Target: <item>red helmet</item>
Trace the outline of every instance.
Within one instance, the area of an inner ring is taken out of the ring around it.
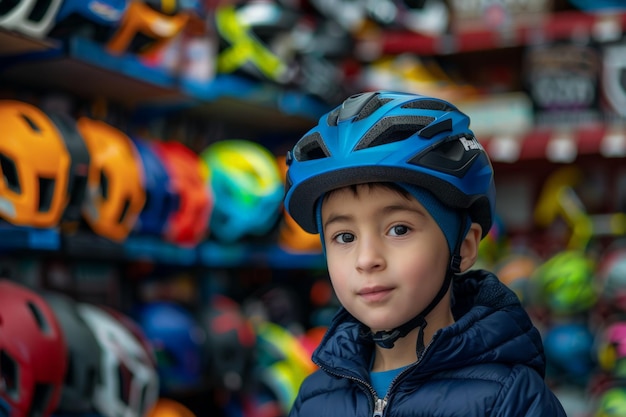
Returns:
[[[33,416],[48,417],[58,405],[67,367],[67,350],[64,336],[56,317],[50,307],[43,298],[31,290],[16,283],[2,279],[0,283],[0,354],[2,359],[0,373],[0,414],[12,417]],[[3,406],[9,410],[2,410]]]
[[[170,217],[164,229],[166,239],[171,242],[183,245],[195,245],[201,242],[208,234],[209,222],[213,208],[213,194],[203,175],[200,157],[184,144],[173,140],[162,142],[158,141],[154,142],[155,151],[162,161],[170,176],[174,188],[180,199],[179,208]]]

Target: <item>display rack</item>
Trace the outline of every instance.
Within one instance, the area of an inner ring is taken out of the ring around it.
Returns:
[[[318,118],[329,109],[328,105],[316,98],[298,91],[233,75],[219,75],[203,86],[187,82],[165,69],[147,66],[137,55],[126,54],[117,56],[107,52],[103,45],[84,38],[74,37],[62,42],[36,40],[11,32],[0,30],[0,79],[15,85],[63,92],[70,95],[87,99],[104,98],[126,106],[144,116],[151,113],[161,115],[166,111],[185,110],[205,117],[218,119],[226,122],[241,121],[241,114],[245,114],[247,125],[260,129],[305,129],[313,125]]]
[[[225,245],[215,241],[206,241],[197,246],[181,246],[167,242],[157,236],[131,236],[121,243],[114,242],[90,233],[84,232],[68,235],[63,234],[57,229],[42,229],[21,227],[4,224],[0,229],[0,251],[7,253],[19,251],[29,251],[56,252],[70,257],[114,261],[143,261],[151,263],[178,266],[222,268],[253,266],[265,266],[276,269],[311,269],[323,267],[325,262],[321,253],[303,253],[289,252],[276,245],[265,245],[242,243]]]
[[[232,75],[219,75],[209,83],[203,86],[189,84],[163,69],[148,66],[133,54],[115,56],[108,53],[102,45],[83,38],[71,38],[63,42],[51,40],[34,39],[16,32],[0,29],[0,79],[4,84],[62,92],[69,95],[89,99],[104,98],[126,106],[138,117],[161,116],[165,113],[182,110],[190,114],[222,121],[240,123],[244,114],[246,125],[259,129],[302,130],[312,126],[320,116],[329,110],[328,105],[309,95],[261,82]],[[87,233],[64,236],[58,229],[25,228],[8,225],[0,229],[0,249],[6,252],[35,250],[61,253],[73,257],[128,261],[137,260],[181,266],[233,267],[260,263],[276,268],[308,268],[321,265],[321,254],[291,254],[276,246],[263,247],[245,244],[225,246],[210,241],[195,247],[182,247],[151,236],[131,236],[121,244]]]
[[[626,26],[626,13],[585,13],[578,11],[562,11],[545,14],[532,21],[517,22],[497,28],[492,28],[481,25],[471,28],[466,28],[454,33],[434,37],[404,30],[385,31],[375,38],[367,38],[363,39],[369,51],[376,51],[380,54],[388,54],[415,53],[419,55],[442,55],[491,50],[561,40],[584,39],[592,39],[600,41],[614,40],[622,35]]]
[[[246,125],[261,132],[268,130],[303,131],[313,125],[321,115],[330,110],[329,105],[312,96],[296,90],[233,75],[218,75],[212,81],[201,86],[187,82],[164,69],[151,67],[134,55],[110,55],[101,44],[79,37],[63,41],[36,39],[14,32],[0,29],[0,81],[5,85],[61,91],[70,95],[89,99],[104,98],[127,106],[137,117],[160,117],[164,113],[181,110],[189,114],[230,123],[241,123],[243,114]],[[223,245],[209,240],[193,248],[181,247],[165,242],[161,238],[132,236],[122,244],[72,237],[63,237],[57,229],[46,230],[9,227],[0,229],[0,248],[5,251],[18,250],[63,250],[74,256],[82,256],[87,248],[93,253],[98,251],[106,257],[120,256],[125,260],[144,260],[184,266],[232,267],[255,264],[278,268],[313,268],[324,265],[322,254],[296,254],[287,252],[275,244],[267,246],[247,245]],[[497,29],[486,27],[468,28],[437,37],[407,31],[389,30],[381,31],[376,37],[357,39],[357,49],[366,47],[378,51],[378,55],[409,53],[440,56],[528,45],[540,42],[589,38],[601,41],[614,40],[621,37],[626,27],[626,13],[585,13],[578,11],[564,11],[547,14],[531,22],[518,23]],[[536,127],[515,136],[504,134],[481,138],[483,145],[495,162],[510,163],[525,159],[546,159],[558,162],[569,162],[578,155],[599,154],[608,157],[624,157],[626,153],[626,130],[613,129],[602,123],[588,126],[576,126],[566,131],[556,128]]]

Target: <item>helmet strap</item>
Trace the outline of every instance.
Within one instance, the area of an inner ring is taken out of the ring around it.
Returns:
[[[390,349],[400,337],[404,337],[415,328],[419,328],[418,338],[416,346],[418,357],[422,354],[425,349],[424,340],[424,329],[428,324],[425,318],[439,303],[443,298],[449,289],[453,278],[455,274],[460,273],[460,265],[462,259],[460,255],[460,248],[463,241],[464,234],[467,233],[467,227],[460,228],[459,237],[456,242],[454,251],[451,256],[449,265],[446,270],[445,277],[441,287],[436,295],[426,308],[416,316],[399,326],[389,331],[386,330],[378,331],[372,334],[373,341],[382,348]]]
[[[404,337],[415,328],[419,328],[417,347],[418,357],[422,353],[425,348],[423,340],[423,332],[428,323],[425,318],[441,300],[449,289],[454,273],[451,267],[452,263],[447,269],[444,281],[437,294],[426,308],[416,316],[399,326],[391,330],[382,330],[372,334],[373,341],[381,347],[388,349],[392,348],[394,344],[400,337]],[[452,259],[459,259],[456,263],[460,263],[460,258],[455,254]]]

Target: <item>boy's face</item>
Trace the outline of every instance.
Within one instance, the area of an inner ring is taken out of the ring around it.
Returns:
[[[322,222],[329,273],[338,299],[349,312],[373,331],[394,329],[420,313],[432,300],[442,285],[449,257],[449,249],[442,231],[430,215],[418,201],[386,187],[359,185],[356,194],[349,188],[343,188],[328,195],[322,206]]]

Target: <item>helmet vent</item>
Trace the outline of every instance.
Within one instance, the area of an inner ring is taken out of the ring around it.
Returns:
[[[340,108],[336,108],[336,109],[330,112],[327,117],[327,122],[329,126],[337,126],[338,117],[339,117]]]
[[[35,386],[33,396],[31,403],[31,407],[27,415],[29,417],[38,417],[44,415],[47,408],[52,398],[53,390],[53,384],[36,383]]]
[[[118,219],[118,223],[123,224],[126,219],[126,217],[130,208],[130,201],[129,199],[125,199],[120,213]]]
[[[109,195],[109,181],[105,171],[101,169],[100,174],[100,181],[99,188],[100,194],[103,199],[107,200]]]
[[[298,142],[294,148],[294,156],[297,161],[306,161],[326,158],[330,156],[330,153],[326,147],[320,134],[316,132],[304,137]]]
[[[54,196],[55,182],[54,178],[45,178],[42,177],[38,178],[39,184],[39,188],[38,211],[44,213],[49,211],[51,207]]]
[[[2,369],[2,375],[0,375],[0,380],[6,392],[16,399],[20,398],[18,375],[18,366],[16,361],[4,350],[0,350],[0,369]]]
[[[34,318],[36,323],[39,328],[43,333],[47,334],[51,333],[51,329],[41,310],[37,306],[31,302],[28,302],[27,305]]]
[[[378,95],[373,97],[373,99],[369,100],[359,112],[353,121],[358,121],[368,117],[377,110],[392,99],[381,99]]]
[[[20,115],[23,119],[28,125],[32,130],[38,133],[41,133],[41,129],[31,118],[24,114]]]
[[[20,184],[18,178],[18,174],[16,166],[12,159],[5,155],[0,153],[0,169],[3,176],[6,184],[9,189],[16,193],[20,193],[21,189]]]
[[[458,111],[456,108],[444,102],[436,100],[416,100],[402,105],[402,108],[407,109],[420,109],[425,110],[446,111]]]
[[[139,405],[138,410],[140,411],[140,415],[144,415],[147,410],[148,403],[147,400],[148,395],[148,391],[149,385],[145,384],[141,387]]]
[[[89,367],[86,372],[86,379],[84,384],[82,388],[84,398],[90,398],[94,394],[95,388],[97,384],[97,372],[93,367]]]
[[[349,98],[339,107],[329,113],[327,120],[330,126],[337,126],[337,122],[351,119],[355,122],[364,119],[368,117],[385,104],[393,99],[387,98],[380,98],[380,95],[376,93],[364,93],[362,94],[354,95]]]
[[[37,0],[32,7],[28,17],[28,20],[32,22],[41,22],[43,18],[44,18],[51,8],[52,2],[51,0]]]
[[[122,361],[117,368],[118,386],[118,391],[119,397],[126,405],[130,405],[133,374],[131,370]]]
[[[369,130],[359,142],[355,148],[355,151],[363,149],[371,148],[391,143],[402,141],[417,133],[434,120],[434,118],[425,116],[404,116],[402,117],[388,117],[383,119]]]
[[[75,372],[74,356],[70,350],[69,349],[66,356],[67,358],[67,368],[65,374],[64,384],[69,387],[73,387],[76,382],[75,379]]]

